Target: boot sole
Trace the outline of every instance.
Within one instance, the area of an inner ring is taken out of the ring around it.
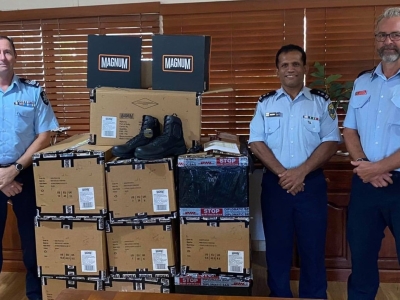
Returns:
[[[158,155],[149,156],[143,155],[138,155],[140,156],[135,155],[136,158],[143,160],[149,160],[160,159],[172,156],[178,156],[186,153],[187,151],[186,146],[182,147],[177,147],[170,149],[165,153],[162,153]]]
[[[119,153],[116,151],[112,150],[111,153],[112,151],[113,156],[118,157],[124,159],[128,159],[133,158],[135,157],[134,152],[131,154],[125,154]]]

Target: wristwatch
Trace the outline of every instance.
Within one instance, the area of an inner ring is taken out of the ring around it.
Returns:
[[[14,164],[17,171],[19,172],[23,170],[24,168],[22,164],[15,162]]]
[[[368,158],[364,157],[360,158],[357,158],[356,161],[369,161]]]

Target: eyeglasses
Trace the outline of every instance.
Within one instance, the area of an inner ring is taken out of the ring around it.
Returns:
[[[376,41],[380,42],[384,42],[388,36],[392,41],[399,41],[400,39],[400,32],[394,32],[388,33],[380,32],[376,34],[375,33],[375,37]]]

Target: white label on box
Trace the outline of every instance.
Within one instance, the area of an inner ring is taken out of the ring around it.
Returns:
[[[244,251],[229,251],[228,249],[228,272],[237,273],[243,273],[244,267]]]
[[[159,270],[164,270],[168,271],[168,260],[167,249],[152,249],[152,257],[153,269],[154,271]]]
[[[86,210],[95,209],[95,205],[94,188],[92,187],[79,187],[78,190],[79,198],[80,210]]]
[[[102,116],[102,120],[101,137],[106,138],[116,138],[117,126],[117,119],[116,117],[106,116]]]
[[[96,257],[96,251],[92,250],[81,250],[81,256],[82,272],[97,272]]]
[[[167,212],[170,210],[169,206],[169,202],[168,189],[159,189],[155,190],[152,190],[153,200],[153,208],[154,212]]]

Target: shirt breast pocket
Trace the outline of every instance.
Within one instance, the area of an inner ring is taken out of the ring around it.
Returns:
[[[279,132],[280,124],[280,118],[278,117],[267,117],[269,118],[265,118],[265,127],[266,139],[268,147],[273,148],[279,147],[281,143],[280,130]]]
[[[30,132],[34,130],[34,116],[35,114],[34,107],[19,106],[15,106],[15,110],[14,127],[16,132],[21,133],[26,133]]]
[[[320,131],[320,122],[317,120],[303,119],[303,125],[307,130],[308,131],[314,133],[319,133]]]
[[[366,95],[364,96],[354,96],[353,100],[350,103],[351,106],[356,109],[359,109],[363,107],[369,102],[370,96],[371,95]]]

